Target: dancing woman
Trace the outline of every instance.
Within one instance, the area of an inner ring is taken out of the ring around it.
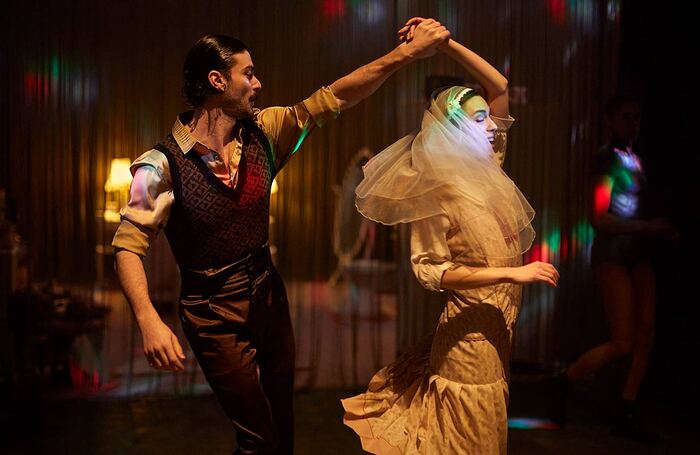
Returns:
[[[507,80],[491,65],[469,49],[451,39],[438,49],[453,58],[486,90],[486,100],[468,87],[452,87],[435,93],[424,115],[420,130],[399,140],[371,160],[364,168],[365,178],[356,189],[358,210],[366,217],[385,224],[411,223],[412,270],[421,284],[430,290],[448,293],[447,303],[433,334],[373,376],[365,393],[342,401],[345,411],[344,422],[360,435],[364,450],[380,454],[506,454],[507,430],[508,366],[512,336],[519,309],[521,283],[544,282],[556,287],[559,276],[552,264],[538,262],[522,265],[522,255],[531,245],[535,234],[530,224],[535,212],[500,166],[504,158],[507,130],[513,121],[508,112]],[[425,19],[413,17],[399,33],[405,39],[410,41],[414,27]]]

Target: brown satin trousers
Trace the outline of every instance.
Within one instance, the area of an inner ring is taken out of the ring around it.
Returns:
[[[293,454],[293,405],[292,404],[295,352],[294,340],[286,293],[282,280],[270,260],[269,248],[265,245],[254,253],[226,267],[201,271],[183,270],[179,313],[185,334],[208,381],[224,410],[237,430],[238,454]]]

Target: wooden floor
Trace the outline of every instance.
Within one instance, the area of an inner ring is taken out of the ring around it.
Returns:
[[[178,398],[84,399],[15,402],[0,409],[0,427],[4,433],[0,439],[0,454],[230,454],[235,446],[235,437],[227,419],[211,394]],[[509,435],[509,453],[526,455],[547,454],[555,455],[624,454],[642,455],[651,454],[698,454],[695,440],[692,436],[692,420],[669,408],[657,405],[648,406],[649,420],[663,436],[662,445],[655,447],[610,436],[604,407],[579,395],[571,414],[571,424],[562,430],[510,430]],[[360,444],[353,432],[342,425],[342,411],[338,399],[351,395],[354,391],[320,390],[296,394],[296,454],[362,454]],[[525,387],[513,387],[510,415],[526,415],[533,403],[543,398]]]

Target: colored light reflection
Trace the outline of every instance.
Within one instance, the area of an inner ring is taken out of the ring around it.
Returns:
[[[571,145],[575,145],[579,139],[584,139],[586,130],[586,125],[582,122],[577,125],[573,125],[571,129],[571,136],[570,134]]]
[[[561,428],[556,424],[547,419],[535,418],[508,418],[508,429],[529,430],[541,429],[548,430],[555,430]]]
[[[550,230],[545,231],[541,242],[534,244],[527,254],[525,260],[526,263],[537,261],[550,262],[555,264],[569,260],[571,256],[588,255],[594,236],[594,231],[592,227],[586,220],[582,220],[574,226],[570,233],[562,232],[559,227],[555,227]]]
[[[96,369],[91,371],[83,369],[75,360],[70,360],[69,364],[71,380],[75,391],[80,392],[95,393],[100,391],[101,381],[99,373]]]
[[[549,247],[550,251],[551,251],[555,254],[559,252],[561,244],[561,233],[559,229],[555,229],[547,237],[546,242]]]
[[[613,184],[613,179],[607,176],[597,183],[594,189],[594,210],[597,216],[608,212]]]
[[[60,64],[59,60],[57,56],[53,56],[51,59],[51,75],[52,79],[57,80],[60,74]]]
[[[366,24],[376,24],[385,19],[386,15],[385,7],[383,2],[379,0],[353,0],[351,4],[355,15],[360,21]]]
[[[454,33],[458,30],[458,14],[454,0],[438,0],[437,5],[437,14],[436,19],[449,30]]]
[[[564,66],[568,66],[575,55],[577,51],[577,43],[578,42],[574,41],[568,45],[565,50],[562,58],[563,60],[563,64]]]
[[[563,25],[565,22],[566,5],[565,0],[547,0],[547,6],[550,16],[555,24],[559,25]]]
[[[559,26],[568,25],[575,28],[577,32],[582,32],[585,34],[597,33],[599,24],[597,19],[605,14],[606,8],[608,17],[617,17],[619,8],[609,4],[602,4],[593,0],[547,0],[546,7],[551,20],[555,24]]]
[[[328,18],[332,18],[344,16],[346,7],[345,0],[322,0],[322,8],[323,14]]]
[[[25,70],[23,79],[24,89],[24,101],[27,106],[47,107],[50,102],[55,106],[61,103],[76,108],[83,107],[97,98],[97,81],[95,76],[72,62],[61,59],[54,54],[50,59],[42,63],[33,62],[29,69]]]
[[[620,13],[620,0],[609,0],[607,4],[607,14],[608,20],[612,22],[619,23]]]
[[[571,246],[579,249],[583,249],[588,250],[592,243],[595,234],[592,226],[586,221],[581,221],[574,227],[572,235]]]
[[[600,216],[610,211],[619,217],[630,218],[636,214],[639,202],[636,192],[639,188],[639,183],[635,175],[642,170],[641,161],[630,151],[615,148],[614,152],[617,158],[616,162],[598,182],[594,190],[594,208],[596,216]],[[615,191],[615,187],[619,187],[620,191]]]
[[[302,144],[305,139],[311,131],[311,129],[308,124],[303,127],[302,131],[299,136],[298,140],[294,147],[292,151],[292,154],[294,154],[298,151]]]

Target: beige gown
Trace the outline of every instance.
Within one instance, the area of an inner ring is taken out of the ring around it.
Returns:
[[[345,410],[344,423],[359,434],[364,450],[378,454],[505,454],[507,445],[508,366],[512,336],[518,313],[520,300],[520,287],[512,284],[500,284],[464,291],[448,291],[448,298],[434,334],[409,350],[393,363],[379,371],[371,380],[365,393],[341,401]],[[489,263],[482,258],[483,254],[467,242],[462,232],[448,216],[442,215],[411,223],[412,268],[417,278],[426,289],[440,291],[440,281],[445,270],[463,265],[480,267],[491,266],[517,266],[521,264],[521,257]],[[499,127],[495,147],[496,159],[502,163],[506,140],[505,133],[513,120],[493,118]],[[510,246],[486,243],[486,248],[502,249]],[[494,220],[494,230],[499,228]]]

